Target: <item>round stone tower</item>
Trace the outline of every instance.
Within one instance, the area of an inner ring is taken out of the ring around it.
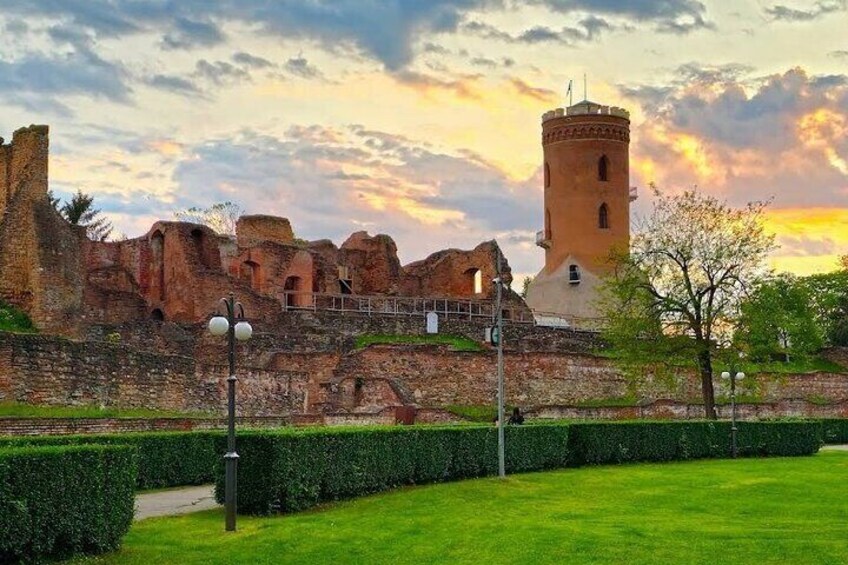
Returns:
[[[561,318],[574,327],[591,327],[597,325],[596,294],[600,279],[613,268],[608,260],[613,249],[627,250],[629,246],[629,204],[635,197],[629,185],[629,113],[623,109],[584,101],[564,109],[560,108],[545,113],[542,118],[542,141],[544,157],[544,229],[537,233],[537,245],[545,249],[545,265],[528,290],[527,303],[536,312],[549,319]]]

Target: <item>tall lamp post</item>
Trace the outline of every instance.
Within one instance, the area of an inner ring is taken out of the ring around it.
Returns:
[[[731,394],[731,415],[732,425],[731,429],[732,445],[732,457],[737,458],[737,430],[736,401],[736,382],[744,379],[745,373],[741,371],[736,371],[732,366],[730,371],[725,371],[721,373],[721,379],[730,380]]]
[[[227,380],[228,386],[228,439],[227,452],[224,456],[225,464],[225,531],[236,531],[237,481],[237,462],[239,457],[236,451],[235,432],[235,387],[237,379],[235,372],[235,340],[246,341],[252,336],[252,327],[245,319],[244,308],[240,302],[236,302],[234,293],[230,292],[228,298],[222,298],[220,302],[226,308],[226,316],[219,313],[212,317],[208,325],[209,332],[214,336],[228,335],[228,351],[229,373]]]
[[[499,246],[497,252],[497,276],[493,281],[497,286],[496,302],[497,320],[497,375],[498,383],[497,398],[498,404],[497,408],[498,420],[498,459],[499,477],[502,478],[506,477],[505,469],[504,404],[504,376],[503,343],[503,322],[502,299],[502,291],[503,283],[501,270],[502,256]]]

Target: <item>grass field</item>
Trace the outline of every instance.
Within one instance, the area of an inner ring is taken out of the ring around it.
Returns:
[[[87,406],[41,406],[5,401],[0,403],[0,417],[5,418],[144,418],[209,417],[215,415],[199,412],[185,412],[152,410],[143,408],[123,408]]]
[[[337,504],[294,515],[263,518],[240,517],[238,534],[224,534],[222,511],[210,511],[182,517],[152,519],[135,524],[119,553],[82,562],[128,564],[176,563],[181,565],[216,563],[470,563],[579,563],[676,564],[695,563],[808,564],[848,563],[848,452],[825,452],[809,458],[714,460],[664,464],[594,467],[513,476],[504,481],[484,479],[406,489]]]
[[[371,335],[361,335],[356,337],[355,346],[358,349],[374,344],[407,345],[447,345],[458,351],[483,351],[481,344],[464,336],[459,336],[443,334],[411,335],[381,335],[373,334]]]

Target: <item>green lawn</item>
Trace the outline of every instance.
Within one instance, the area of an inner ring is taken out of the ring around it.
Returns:
[[[0,418],[139,418],[210,417],[210,414],[199,412],[190,412],[164,411],[141,408],[124,408],[88,406],[43,406],[4,401],[0,403]]]
[[[372,335],[361,335],[356,337],[355,346],[358,349],[374,344],[382,344],[401,345],[405,344],[424,345],[447,345],[458,351],[482,351],[483,349],[479,343],[467,337],[442,334],[412,335]]]
[[[134,525],[119,553],[85,562],[108,563],[176,563],[181,565],[216,563],[478,563],[486,565],[504,563],[698,563],[805,564],[848,563],[848,452],[824,452],[812,457],[797,458],[699,461],[679,463],[592,467],[514,476],[505,481],[484,479],[406,489],[337,504],[294,515],[264,518],[240,517],[238,534],[224,534],[222,511],[213,511],[180,517],[147,520]]]

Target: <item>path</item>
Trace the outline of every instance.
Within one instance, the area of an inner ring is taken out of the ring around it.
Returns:
[[[135,520],[137,521],[152,517],[183,514],[215,508],[218,506],[214,497],[214,486],[210,485],[172,489],[149,493],[141,493],[136,496],[136,505]]]
[[[822,447],[823,450],[835,450],[848,451],[848,444],[842,444],[840,445],[827,445]]]

